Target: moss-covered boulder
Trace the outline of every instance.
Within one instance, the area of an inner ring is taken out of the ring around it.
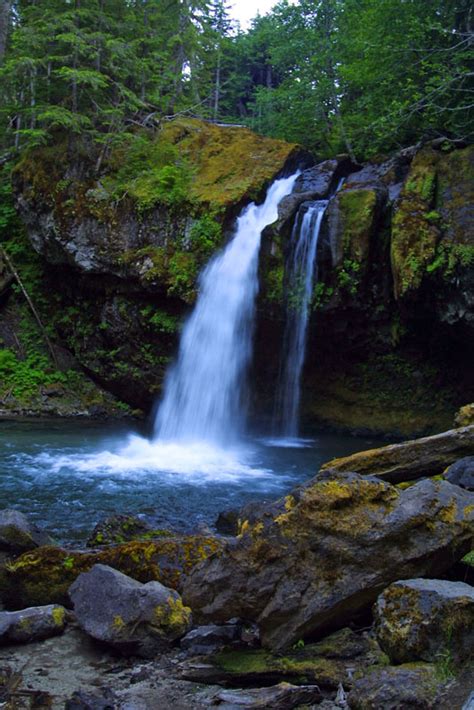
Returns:
[[[415,480],[424,476],[434,476],[442,474],[446,468],[461,458],[474,455],[474,425],[447,431],[431,436],[360,452],[346,457],[331,460],[321,466],[321,471],[341,472],[349,471],[367,475],[373,475],[393,483]]]
[[[75,616],[81,628],[94,638],[110,645],[127,655],[134,654],[148,658],[167,648],[188,631],[192,623],[191,610],[183,605],[179,593],[155,581],[143,584],[105,565],[97,564],[88,572],[81,574],[70,588],[70,596],[74,605]]]
[[[232,687],[257,687],[282,682],[289,682],[295,684],[316,684],[324,690],[336,690],[341,682],[346,687],[351,685],[354,674],[361,673],[368,668],[372,669],[386,662],[386,658],[375,641],[355,633],[349,629],[344,629],[317,643],[306,644],[301,641],[284,654],[275,654],[263,649],[252,650],[246,649],[226,649],[213,655],[185,661],[179,667],[180,674],[183,678],[197,682],[216,683]]]
[[[172,534],[168,531],[160,529],[158,530],[154,529],[144,521],[132,515],[115,514],[99,522],[94,528],[87,542],[87,547],[101,547],[107,545],[119,544],[135,540],[151,540],[165,536],[168,537]]]
[[[379,669],[357,680],[348,696],[349,707],[353,710],[397,710],[402,709],[432,710],[432,708],[437,707],[436,702],[443,688],[443,683],[437,672],[437,668],[431,664],[408,664],[395,667],[391,667]]]
[[[68,550],[57,547],[42,547],[23,555],[6,565],[0,583],[0,594],[8,608],[16,609],[30,606],[54,603],[70,605],[68,590],[79,574],[89,571],[95,564],[103,564],[114,568],[140,582],[158,581],[168,587],[181,590],[185,575],[189,574],[194,566],[221,548],[221,543],[215,538],[199,536],[185,536],[146,541],[135,541],[104,549],[98,552],[87,552]]]
[[[224,621],[234,616],[252,620],[259,624],[263,645],[275,649],[286,648],[300,639],[332,627],[341,626],[374,601],[383,588],[397,579],[441,573],[469,551],[474,530],[474,494],[443,481],[436,482],[426,479],[405,490],[399,490],[380,479],[348,473],[318,476],[301,489],[265,509],[263,515],[253,524],[243,524],[237,543],[228,544],[220,554],[201,563],[186,580],[183,592],[184,602],[192,607],[198,621]]]
[[[15,612],[0,612],[0,645],[11,643],[26,643],[43,640],[60,634],[64,631],[66,624],[66,611],[64,607],[57,605],[47,605],[49,606],[33,607]]]
[[[444,656],[450,658],[458,663],[467,661],[474,652],[474,588],[464,583],[433,579],[413,579],[393,583],[380,595],[374,608],[375,618],[375,629],[378,641],[393,663],[399,663],[422,660],[435,662]]]

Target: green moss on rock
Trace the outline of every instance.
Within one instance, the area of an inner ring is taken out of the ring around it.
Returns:
[[[108,548],[96,553],[88,553],[47,546],[39,548],[33,552],[24,554],[14,561],[6,565],[2,581],[2,597],[9,608],[18,608],[56,603],[69,605],[68,590],[80,573],[88,571],[96,564],[105,564],[141,582],[158,581],[168,587],[180,590],[184,576],[198,563],[220,549],[222,545],[216,538],[196,536],[185,536],[146,541],[135,541]]]

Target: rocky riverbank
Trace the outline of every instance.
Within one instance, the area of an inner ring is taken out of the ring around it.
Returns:
[[[193,708],[313,708],[321,710],[362,710],[471,708],[473,687],[474,595],[473,579],[474,503],[474,425],[469,421],[472,406],[464,409],[456,420],[465,425],[434,437],[377,449],[326,463],[313,479],[276,502],[247,506],[233,517],[232,535],[185,536],[148,528],[143,521],[121,514],[96,525],[84,550],[58,546],[17,511],[0,511],[0,595],[6,610],[0,613],[0,699],[9,710],[24,708],[144,710],[160,707]]]

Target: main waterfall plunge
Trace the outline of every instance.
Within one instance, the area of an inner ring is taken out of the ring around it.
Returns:
[[[157,414],[155,424],[155,439],[162,442],[207,442],[214,445],[225,446],[237,442],[245,421],[244,393],[247,369],[251,355],[255,300],[258,288],[258,255],[263,228],[277,219],[278,202],[291,191],[297,175],[275,181],[270,188],[263,204],[257,206],[253,203],[247,207],[237,221],[235,236],[221,253],[215,256],[200,275],[198,301],[183,329],[177,361],[167,374],[164,397]]]

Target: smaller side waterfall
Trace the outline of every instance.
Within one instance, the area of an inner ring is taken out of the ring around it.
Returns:
[[[315,265],[319,233],[324,213],[328,204],[326,200],[303,205],[298,214],[293,229],[291,241],[295,245],[288,273],[289,290],[287,299],[287,317],[284,337],[281,368],[276,401],[275,420],[276,433],[280,436],[291,438],[298,437],[298,423],[300,396],[300,382],[305,356],[307,327],[314,280],[318,277]]]

